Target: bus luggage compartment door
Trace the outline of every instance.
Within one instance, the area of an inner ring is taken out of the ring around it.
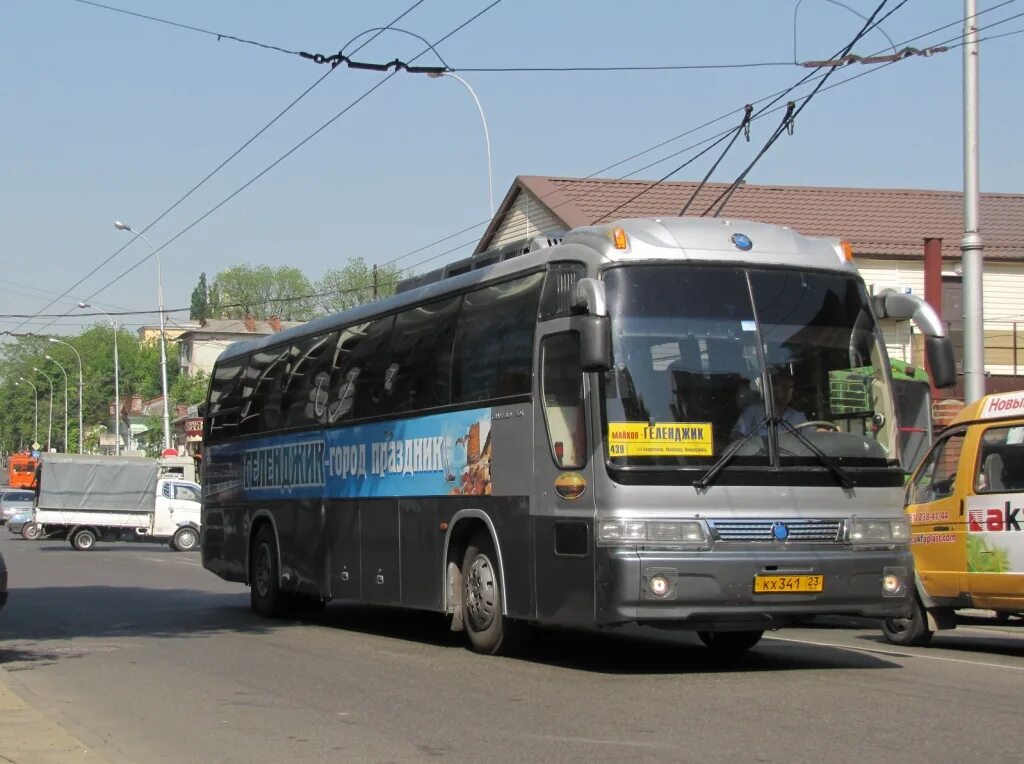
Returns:
[[[363,599],[369,602],[388,603],[397,603],[401,602],[399,509],[398,500],[393,498],[359,500],[361,551],[361,572]]]

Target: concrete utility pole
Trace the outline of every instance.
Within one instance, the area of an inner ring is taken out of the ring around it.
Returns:
[[[964,338],[964,397],[966,404],[977,400],[985,394],[983,299],[983,246],[979,228],[979,125],[977,15],[976,0],[965,0],[964,9],[963,83],[964,137],[963,157],[964,165],[963,193],[964,205],[964,232],[961,242],[963,276]]]

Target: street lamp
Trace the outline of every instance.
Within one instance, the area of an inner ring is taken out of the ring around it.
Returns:
[[[55,364],[62,371],[65,380],[64,413],[64,451],[69,452],[68,435],[68,376],[64,367],[51,356],[46,353],[45,358]]]
[[[157,261],[158,306],[160,322],[161,377],[162,381],[163,407],[163,426],[164,450],[171,447],[167,373],[165,323],[162,286],[162,269],[161,260],[157,249],[145,235],[139,232],[135,232],[128,224],[115,219],[114,226],[119,230],[132,233],[138,238],[142,238],[150,247]]]
[[[115,397],[115,454],[120,455],[121,446],[120,431],[120,416],[121,412],[120,408],[119,387],[119,366],[118,343],[117,339],[118,331],[118,327],[116,322],[113,317],[105,311],[88,303],[80,302],[77,308],[84,309],[90,309],[106,315],[110,320],[113,328],[114,336],[114,375]]]
[[[47,448],[47,452],[51,451],[52,439],[52,400],[54,392],[52,380],[48,375],[37,367],[33,367],[33,370],[45,377],[50,387],[48,423]]]
[[[79,400],[79,415],[78,419],[79,425],[78,429],[79,449],[79,454],[83,453],[83,446],[84,442],[83,437],[83,370],[82,360],[80,354],[74,346],[69,343],[53,337],[49,337],[49,342],[56,343],[68,346],[75,354],[78,362],[79,374],[78,388]]]
[[[32,387],[35,395],[35,409],[34,426],[33,443],[38,443],[38,389],[32,382],[23,377],[19,377],[20,382],[15,382],[15,386],[19,386],[21,381]]]
[[[488,196],[491,218],[494,218],[493,189],[491,159],[491,148],[487,123],[482,107],[478,98],[472,87],[461,77],[451,72],[430,72],[426,75],[431,78],[449,77],[458,81],[468,90],[474,101],[478,109],[483,125],[487,156],[488,182]]]

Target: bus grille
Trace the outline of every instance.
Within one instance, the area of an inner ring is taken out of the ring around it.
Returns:
[[[775,541],[772,528],[776,521],[770,520],[717,520],[710,522],[715,540],[721,542],[737,542],[746,543]],[[784,543],[836,543],[842,541],[842,529],[843,525],[841,520],[795,520],[782,521],[789,533]]]

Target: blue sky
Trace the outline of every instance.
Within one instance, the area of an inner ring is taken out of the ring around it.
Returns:
[[[117,217],[140,229],[159,215],[321,76],[326,69],[304,59],[106,11],[68,0],[5,0],[0,6],[0,91],[5,117],[0,124],[0,294],[6,313],[35,313],[128,241],[112,224]],[[399,73],[267,174],[162,251],[166,307],[186,307],[198,276],[242,263],[298,266],[313,280],[355,256],[380,264],[488,218],[486,159],[481,122],[470,95],[454,80]],[[723,70],[575,73],[463,73],[484,106],[491,137],[496,205],[517,174],[584,176],[797,81],[807,69],[777,66]],[[713,64],[794,61],[794,0],[655,0],[624,3],[607,0],[504,0],[438,48],[452,68]],[[818,96],[748,177],[751,183],[959,189],[962,181],[962,50],[908,59]],[[324,0],[108,0],[112,6],[295,50],[332,53],[363,30],[385,25],[414,0],[361,3]],[[159,246],[208,211],[387,75],[339,67],[269,130],[146,234]],[[983,42],[981,56],[981,178],[983,191],[1021,192],[1019,51],[1024,35]],[[148,253],[139,240],[46,312],[61,312],[85,297],[108,309],[148,310],[156,307],[156,265],[152,259],[102,292],[97,291]],[[842,47],[864,22],[830,0],[802,0],[795,39],[797,60],[823,59]],[[963,17],[961,0],[910,0],[883,24],[896,44]],[[433,42],[488,5],[491,0],[425,0],[398,25]],[[410,60],[425,46],[412,36],[388,31],[355,56],[370,61]],[[750,144],[738,143],[714,178],[731,181],[779,121],[775,114],[755,123]],[[737,123],[732,117],[606,174],[615,177]],[[979,17],[982,27],[1024,11],[1024,2],[1012,2]],[[886,49],[887,39],[876,30],[854,49],[863,56]],[[658,179],[689,155],[681,155],[637,176]],[[960,34],[959,25],[912,43],[919,48]],[[72,332],[94,319],[60,319],[49,331]],[[710,156],[674,178],[698,179],[710,164]],[[877,0],[845,0],[845,4],[866,17]],[[438,247],[399,261],[411,267],[446,248]],[[1024,29],[1024,17],[993,28],[993,34]],[[835,73],[832,82],[863,72],[867,67],[854,65]],[[420,271],[456,258],[459,252],[419,266]],[[0,330],[12,330],[21,322],[0,317]],[[1002,0],[979,0],[979,11],[996,7]],[[40,329],[44,321],[33,321],[19,330]],[[154,319],[127,317],[125,325]],[[445,245],[472,240],[472,232]],[[416,63],[437,63],[429,54]]]

